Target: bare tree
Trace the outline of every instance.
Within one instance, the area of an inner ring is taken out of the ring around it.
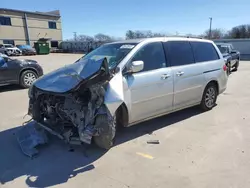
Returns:
[[[149,30],[141,31],[143,30],[135,30],[137,31],[128,30],[126,33],[126,39],[130,39],[143,38],[159,37],[163,37],[167,35],[166,34],[160,33],[155,33]]]
[[[86,42],[93,42],[94,40],[94,38],[90,36],[86,35],[78,35],[77,37],[77,41]]]
[[[108,36],[110,35],[101,34],[103,33],[99,33],[94,36],[94,37],[96,41],[103,42],[111,42],[112,41],[112,37]]]
[[[224,37],[225,32],[221,29],[212,29],[211,31],[211,35],[210,39],[219,39]],[[205,31],[204,36],[205,38],[209,38],[209,31],[210,33],[209,29]]]
[[[250,36],[250,25],[238,25],[240,26],[233,27],[229,32],[229,37],[232,38],[249,38]]]

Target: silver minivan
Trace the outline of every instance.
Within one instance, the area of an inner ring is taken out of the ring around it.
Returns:
[[[225,91],[228,78],[226,73],[227,69],[223,58],[220,52],[216,46],[212,41],[192,38],[177,38],[169,37],[167,38],[156,38],[129,40],[107,44],[100,47],[79,59],[74,63],[54,71],[37,80],[29,90],[29,113],[37,124],[53,134],[69,143],[76,144],[86,143],[90,144],[93,139],[98,146],[107,149],[111,147],[116,134],[116,131],[119,126],[126,127],[159,116],[170,113],[193,106],[200,105],[203,110],[210,110],[215,106],[218,95]]]

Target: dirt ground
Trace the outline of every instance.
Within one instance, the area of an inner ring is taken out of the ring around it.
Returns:
[[[27,112],[28,100],[27,91],[15,86],[5,86],[0,88],[0,178],[0,187],[47,187],[51,186],[66,187],[85,187],[98,188],[102,187],[127,188],[165,188],[169,187],[202,188],[250,188],[250,148],[250,113],[249,109],[250,103],[250,62],[242,61],[238,72],[234,72],[230,75],[227,90],[218,97],[217,106],[211,111],[203,113],[197,108],[191,108],[127,128],[118,136],[116,146],[108,151],[104,151],[92,145],[88,148],[76,147],[72,150],[59,140],[52,138],[50,144],[39,148],[40,153],[36,158],[31,159],[23,155],[16,140],[15,133],[24,121],[23,117]],[[42,56],[18,57],[36,60],[43,66],[45,73],[76,60],[82,55],[62,54],[51,54]],[[147,140],[159,140],[160,144],[155,145],[147,144]]]

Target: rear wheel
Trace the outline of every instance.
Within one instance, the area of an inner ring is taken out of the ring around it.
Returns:
[[[202,100],[200,105],[203,110],[206,111],[210,110],[215,106],[217,98],[218,93],[216,85],[213,83],[209,83],[211,84],[208,84],[204,91]]]
[[[28,71],[24,71],[21,76],[20,79],[20,85],[24,88],[29,88],[38,77],[36,73],[35,72],[31,70],[26,70]]]
[[[12,55],[12,52],[8,50],[7,49],[6,53],[8,56]]]
[[[114,142],[114,141],[116,134],[117,125],[116,116],[114,116],[113,121],[108,119],[109,118],[108,115],[104,114],[101,114],[96,117],[95,127],[100,130],[100,135],[94,137],[94,141],[97,146],[104,149],[109,149],[113,146]]]

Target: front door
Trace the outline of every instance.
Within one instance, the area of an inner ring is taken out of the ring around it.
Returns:
[[[11,59],[7,58],[0,57],[0,84],[4,84],[13,83],[17,81],[18,77],[19,76],[17,71],[16,68],[14,61],[15,60],[9,60]]]
[[[129,92],[130,92],[131,109],[130,118],[130,123],[142,120],[172,110],[173,100],[173,81],[172,68],[168,67],[166,61],[162,44],[161,42],[156,42],[147,44],[140,49],[134,56],[131,61],[139,61],[139,60],[144,62],[144,67],[142,71],[125,76]]]
[[[195,63],[193,51],[189,42],[187,41],[170,41],[165,43],[164,44],[165,50],[170,60],[173,72],[174,78],[174,109],[177,110],[200,102],[201,98],[204,81],[203,68],[201,64]]]

